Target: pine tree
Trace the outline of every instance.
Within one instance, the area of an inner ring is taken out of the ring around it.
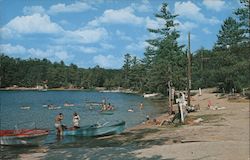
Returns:
[[[234,12],[236,16],[238,16],[241,29],[243,29],[244,35],[244,41],[248,41],[249,42],[250,25],[249,17],[250,13],[250,7],[249,5],[250,1],[248,0],[240,0],[241,4],[242,2],[243,7],[241,8],[239,8]]]
[[[236,20],[231,17],[228,17],[224,22],[222,26],[221,27],[221,31],[220,29],[218,36],[217,34],[218,39],[215,45],[215,49],[224,50],[230,47],[234,47],[241,43],[243,39],[243,33],[244,33],[242,29],[240,29],[240,25],[241,26]]]
[[[168,6],[168,3],[163,3],[161,9],[159,13],[155,14],[155,17],[163,20],[165,25],[160,28],[156,29],[147,29],[152,33],[156,34],[158,37],[154,39],[147,40],[150,46],[146,49],[144,62],[146,63],[145,65],[147,68],[147,79],[146,86],[150,92],[157,92],[166,93],[167,85],[168,81],[172,81],[176,86],[181,86],[179,83],[182,78],[184,69],[183,66],[183,54],[182,50],[183,46],[178,46],[177,40],[179,37],[179,32],[174,28],[178,25],[174,21],[177,15],[173,15],[167,10]]]

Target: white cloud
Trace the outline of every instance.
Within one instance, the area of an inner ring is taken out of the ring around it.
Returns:
[[[184,16],[188,18],[195,18],[199,20],[204,20],[205,18],[203,14],[201,13],[200,12],[201,9],[193,3],[190,1],[186,2],[176,2],[175,5],[175,13],[181,16]]]
[[[148,17],[145,18],[146,26],[147,28],[154,29],[162,28],[164,26],[165,22],[163,19],[157,18],[155,19],[157,20],[152,19]]]
[[[79,50],[84,53],[90,54],[95,53],[99,50],[98,49],[94,47],[79,47]]]
[[[103,28],[92,28],[94,29],[86,28],[82,28],[84,29],[80,29],[73,31],[66,31],[64,32],[64,36],[61,38],[56,40],[56,42],[61,43],[84,43],[82,44],[91,43],[95,43],[104,39],[108,36],[108,32]]]
[[[209,9],[217,11],[219,11],[223,9],[225,5],[225,2],[222,0],[203,0],[203,4]]]
[[[134,52],[132,51],[143,51],[149,44],[145,41],[140,41],[136,43],[132,43],[126,46],[126,50]]]
[[[57,46],[52,46],[45,50],[37,49],[33,48],[27,49],[27,51],[29,55],[29,57],[36,58],[47,58],[53,61],[59,60],[63,60],[64,61],[72,57],[64,48],[65,47]]]
[[[102,48],[107,50],[116,48],[112,45],[107,43],[102,43],[100,44]]]
[[[116,10],[110,9],[105,11],[101,17],[97,18],[96,19],[89,22],[88,25],[93,26],[97,26],[103,23],[120,24],[131,24],[138,25],[143,23],[144,22],[143,18],[139,17],[135,15],[134,16],[134,11],[131,7],[127,7],[122,9]]]
[[[57,33],[63,30],[60,26],[55,23],[51,22],[50,17],[47,15],[43,15],[36,13],[36,14],[24,16],[18,16],[13,19],[9,22],[2,28],[1,29],[2,32],[7,31],[9,36],[12,35],[12,36],[16,34],[21,34],[40,33]]]
[[[45,14],[45,9],[41,6],[25,6],[23,9],[23,13],[26,15],[31,15],[37,13],[41,14]]]
[[[183,17],[187,18],[191,20],[195,20],[199,22],[207,23],[212,24],[216,24],[220,21],[215,17],[214,17],[210,19],[206,17],[200,12],[201,10],[201,8],[200,8],[196,5],[190,1],[186,1],[188,2],[176,2],[175,5],[175,14],[177,14]]]
[[[211,34],[212,33],[209,29],[205,28],[203,28],[202,31],[206,34]]]
[[[187,21],[183,23],[177,20],[174,22],[180,24],[177,26],[177,30],[182,31],[191,31],[191,30],[196,28],[199,26],[197,24]]]
[[[92,9],[92,7],[86,3],[82,2],[76,2],[68,5],[61,3],[54,5],[51,6],[48,12],[50,14],[64,13],[66,12],[70,13],[68,12],[82,12],[86,11],[90,9]]]
[[[17,45],[14,46],[10,44],[0,44],[0,52],[5,54],[12,55],[19,54],[17,55],[21,54],[21,55],[26,53],[26,50],[23,46]]]
[[[209,23],[212,24],[218,24],[222,22],[215,17],[211,17],[213,18],[208,19]]]
[[[119,57],[115,57],[112,55],[106,55],[108,56],[102,55],[98,55],[93,57],[93,62],[98,65],[105,68],[120,68],[122,64],[122,57],[118,58]]]
[[[5,44],[1,44],[0,47],[0,52],[8,55],[21,57],[20,56],[21,54],[23,58],[47,58],[51,60],[65,60],[71,58],[72,56],[68,54],[68,53],[63,47],[57,46],[49,47],[48,49],[44,50],[33,48],[26,48],[20,45]]]
[[[116,30],[116,34],[121,40],[132,41],[132,38],[128,36],[123,32],[119,30]]]
[[[132,3],[131,6],[133,8],[137,11],[142,12],[147,12],[152,11],[152,8],[150,2],[147,0],[142,0],[142,2],[140,3]]]

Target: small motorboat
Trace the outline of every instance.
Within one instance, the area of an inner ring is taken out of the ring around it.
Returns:
[[[64,130],[63,133],[64,136],[76,136],[91,137],[106,136],[116,134],[120,134],[125,128],[125,121],[115,121],[111,122],[106,122],[102,124],[97,123],[97,124],[85,126],[83,126],[77,129],[73,128],[69,128]]]
[[[38,145],[42,144],[42,143],[45,139],[49,133],[49,130],[41,129],[20,129],[18,130],[0,130],[0,144],[3,145]]]

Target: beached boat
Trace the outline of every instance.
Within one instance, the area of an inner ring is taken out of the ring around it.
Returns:
[[[116,134],[120,134],[125,128],[125,121],[116,121],[112,122],[106,122],[102,124],[98,124],[98,123],[93,125],[83,126],[78,129],[70,128],[66,130],[63,131],[63,135],[66,136],[78,136],[91,137],[104,136]]]
[[[48,130],[40,129],[21,129],[17,130],[0,130],[0,144],[3,145],[40,145],[45,139],[49,133],[49,131]]]
[[[158,96],[158,93],[153,93],[151,94],[143,94],[143,97],[146,98],[154,97]]]

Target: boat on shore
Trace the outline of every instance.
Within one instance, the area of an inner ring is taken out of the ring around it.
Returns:
[[[106,136],[115,134],[119,134],[122,133],[125,128],[125,121],[114,121],[112,122],[106,122],[102,124],[99,124],[99,123],[91,125],[83,126],[77,129],[73,128],[70,128],[63,131],[63,135],[66,136],[76,136],[91,137]]]
[[[38,145],[42,144],[42,143],[45,139],[49,133],[49,130],[41,129],[20,129],[18,130],[0,130],[0,144],[3,145]]]

